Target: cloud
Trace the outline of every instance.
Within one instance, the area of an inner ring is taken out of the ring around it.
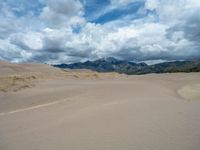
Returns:
[[[43,9],[40,15],[40,19],[42,19],[48,26],[52,25],[53,26],[63,25],[64,26],[70,22],[72,18],[76,17],[77,18],[83,16],[84,13],[82,4],[77,0],[48,0],[46,1],[46,5]]]
[[[14,0],[8,0],[0,4],[0,33],[0,59],[18,62],[31,62],[54,63],[65,63],[81,61],[113,56],[122,59],[133,61],[178,60],[200,58],[200,15],[200,4],[199,0],[168,0],[118,0],[120,1],[113,0],[109,2],[102,2],[97,5],[93,5],[91,1],[87,0],[82,3],[84,1],[72,0],[44,0],[30,1],[20,0],[21,5],[17,4]],[[91,21],[89,18],[90,11],[96,20],[102,18],[105,22]],[[130,6],[135,6],[137,3],[142,5],[137,5],[137,9],[130,11]],[[123,16],[117,15],[116,11],[123,10]],[[117,16],[113,18],[110,16],[111,12]],[[95,11],[95,9],[102,5],[102,7]],[[88,6],[93,7],[92,12]]]
[[[127,5],[131,3],[142,1],[145,1],[143,0],[111,0],[111,4],[115,6],[123,6]]]
[[[158,8],[159,2],[158,0],[147,0],[145,4],[146,9],[153,10]]]
[[[47,0],[47,6],[50,10],[60,14],[66,15],[67,16],[80,15],[83,13],[82,10],[83,8],[81,3],[79,2],[81,1],[75,0],[56,0],[58,1],[52,0]]]
[[[30,32],[23,34],[24,33],[19,33],[13,34],[10,38],[10,42],[15,45],[16,45],[20,48],[26,50],[38,50],[42,48],[43,44],[41,39],[43,35],[39,32]]]

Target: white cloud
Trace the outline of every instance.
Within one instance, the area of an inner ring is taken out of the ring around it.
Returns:
[[[143,1],[145,0],[111,0],[111,4],[115,6],[124,6],[134,2]]]
[[[12,43],[19,46],[21,48],[25,50],[38,50],[42,49],[43,45],[42,40],[43,35],[39,32],[28,32],[26,33],[19,33],[13,34],[10,38],[11,43]]]
[[[84,15],[83,7],[79,0],[47,0],[46,3],[46,7],[44,7],[42,13],[41,12],[40,17],[44,22],[45,20],[48,25],[56,26],[60,25],[64,26],[70,22],[71,18],[82,18],[80,17]]]
[[[157,8],[159,4],[159,0],[147,0],[145,4],[146,9],[153,10]]]
[[[123,59],[143,61],[146,60],[166,60],[185,59],[197,57],[200,57],[200,42],[199,38],[200,32],[199,25],[200,27],[200,4],[199,0],[167,0],[146,0],[144,8],[140,8],[145,12],[144,13],[150,10],[154,12],[143,17],[144,18],[132,19],[128,18],[118,19],[104,24],[90,23],[84,17],[84,9],[79,0],[60,0],[56,1],[52,0],[47,0],[44,7],[39,15],[27,14],[24,16],[19,17],[15,16],[9,6],[5,3],[3,7],[3,12],[0,11],[0,19],[3,20],[0,24],[0,58],[18,62],[29,61],[55,63],[64,63],[104,57],[113,56]],[[128,4],[137,1],[135,0],[112,0],[113,7],[124,7]],[[73,31],[79,28],[77,32]]]

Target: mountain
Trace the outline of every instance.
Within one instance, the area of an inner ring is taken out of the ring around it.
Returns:
[[[136,63],[128,61],[122,60],[118,60],[114,58],[110,57],[108,58],[100,59],[93,61],[87,61],[82,63],[64,64],[54,65],[54,67],[58,67],[64,69],[68,68],[71,69],[88,69],[100,72],[115,72],[129,74],[138,74],[157,73],[164,73],[183,72],[200,72],[200,60],[190,61],[182,61],[166,62],[152,65],[148,65],[145,63]]]

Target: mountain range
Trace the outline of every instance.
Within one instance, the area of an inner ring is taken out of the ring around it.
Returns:
[[[138,74],[157,73],[166,73],[185,72],[200,72],[200,60],[186,61],[177,61],[160,63],[158,64],[148,65],[145,63],[137,63],[124,60],[120,60],[110,57],[109,58],[97,59],[99,60],[82,62],[70,64],[62,64],[54,65],[52,66],[64,69],[70,68],[68,69],[88,69],[99,72],[115,72],[129,74]]]

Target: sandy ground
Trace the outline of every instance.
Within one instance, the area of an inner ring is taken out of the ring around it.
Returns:
[[[154,74],[138,76],[133,76],[119,75],[114,73],[106,74],[101,74],[89,71],[70,71],[64,72],[44,65],[40,71],[36,63],[33,67],[29,65],[11,67],[11,64],[0,63],[0,81],[1,85],[0,98],[0,150],[101,150],[199,150],[200,146],[200,73],[180,74]],[[29,85],[28,87],[20,88],[24,85]]]

